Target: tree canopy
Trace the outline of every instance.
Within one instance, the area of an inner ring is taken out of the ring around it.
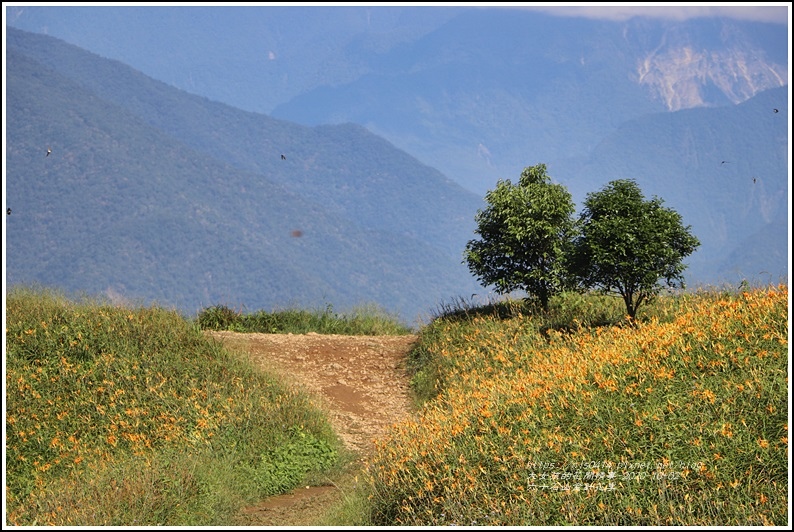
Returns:
[[[508,180],[499,180],[495,188],[485,195],[487,207],[478,211],[476,217],[478,227],[475,232],[481,239],[468,241],[464,255],[470,271],[476,276],[483,286],[494,285],[497,293],[503,294],[523,289],[527,294],[538,298],[544,309],[548,308],[549,297],[567,287],[570,277],[566,268],[566,257],[574,232],[574,205],[570,194],[564,186],[551,183],[544,163],[524,169],[517,185]]]
[[[683,288],[684,258],[694,252],[700,244],[677,212],[664,206],[662,200],[656,197],[646,201],[636,181],[628,179],[612,181],[600,191],[588,194],[578,220],[573,218],[574,205],[564,185],[552,184],[544,163],[524,169],[517,184],[502,179],[485,196],[487,207],[478,211],[476,217],[478,239],[469,241],[464,254],[465,262],[483,286],[493,285],[500,295],[521,289],[539,300],[545,310],[552,295],[570,289],[599,289],[606,293],[618,293],[625,302],[628,316],[634,319],[639,307],[657,295],[664,285]]]
[[[598,288],[606,292],[619,293],[625,302],[628,315],[634,319],[639,306],[658,294],[662,287],[661,280],[669,287],[684,287],[683,272],[686,267],[681,260],[696,250],[700,242],[690,231],[690,226],[683,227],[680,214],[663,206],[663,201],[655,197],[646,201],[635,180],[614,180],[598,192],[588,194],[579,220],[581,233],[575,239],[571,268],[583,288]]]

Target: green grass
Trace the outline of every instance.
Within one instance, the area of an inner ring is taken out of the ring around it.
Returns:
[[[355,309],[351,313],[342,314],[335,312],[330,305],[322,309],[311,310],[297,309],[288,309],[270,312],[262,311],[246,314],[234,310],[224,305],[217,305],[202,310],[198,314],[196,321],[202,329],[213,330],[225,330],[249,333],[282,333],[302,334],[310,332],[321,334],[362,335],[396,335],[411,334],[411,329],[402,324],[394,317],[374,306],[366,306]]]
[[[227,525],[241,506],[323,476],[338,465],[341,444],[324,415],[304,393],[253,367],[249,361],[206,339],[198,327],[176,313],[159,308],[125,308],[87,299],[74,302],[50,290],[17,288],[7,294],[6,353],[6,469],[7,525]]]
[[[741,291],[704,291],[660,298],[644,310],[636,327],[625,324],[613,301],[599,296],[566,296],[553,302],[548,313],[540,313],[509,301],[484,308],[452,309],[420,331],[420,343],[410,356],[414,387],[422,401],[417,416],[392,428],[369,461],[357,501],[369,500],[364,516],[367,525],[701,526],[786,525],[788,512],[788,288],[782,286]]]
[[[739,290],[708,290],[661,297],[640,310],[637,327],[626,325],[622,300],[607,296],[563,294],[552,299],[548,313],[519,301],[504,300],[477,306],[461,299],[442,306],[433,321],[419,330],[420,341],[407,360],[419,411],[379,441],[363,472],[341,446],[326,419],[305,394],[252,367],[246,359],[205,338],[201,329],[212,328],[257,332],[401,334],[406,330],[376,312],[339,316],[330,309],[243,315],[220,306],[205,310],[194,322],[161,308],[124,308],[93,300],[73,301],[47,290],[15,289],[8,293],[6,333],[7,524],[15,525],[222,525],[232,523],[242,506],[302,483],[338,482],[344,495],[317,523],[330,526],[456,525],[605,526],[707,526],[786,525],[788,505],[788,288],[783,286]],[[543,478],[554,473],[557,490]]]

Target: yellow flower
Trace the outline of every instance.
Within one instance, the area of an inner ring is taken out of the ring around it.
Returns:
[[[705,389],[701,394],[704,398],[708,400],[710,404],[714,404],[716,396],[715,395],[711,390]]]

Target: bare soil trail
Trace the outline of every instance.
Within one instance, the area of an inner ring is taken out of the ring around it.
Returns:
[[[331,423],[348,449],[363,457],[372,449],[373,440],[384,435],[388,427],[409,415],[412,407],[405,365],[406,356],[417,340],[413,335],[389,336],[349,336],[343,335],[238,333],[226,331],[208,331],[207,334],[222,342],[229,349],[246,353],[264,370],[280,375],[309,391],[327,412]],[[292,493],[270,498],[244,510],[240,524],[255,526],[312,526],[319,514],[342,496],[334,485],[297,489]]]

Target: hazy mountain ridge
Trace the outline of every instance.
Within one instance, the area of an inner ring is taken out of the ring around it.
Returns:
[[[519,175],[529,158],[551,162],[589,155],[590,150],[624,121],[663,110],[737,103],[765,89],[787,84],[788,42],[786,25],[707,18],[676,21],[638,17],[622,22],[551,16],[528,10],[503,8],[411,6],[260,7],[117,7],[97,8],[24,6],[9,9],[10,24],[41,33],[49,32],[110,57],[124,58],[165,82],[240,108],[270,113],[275,117],[307,125],[354,122],[364,126],[480,196],[499,179]]]
[[[78,291],[82,290],[132,299],[156,300],[192,313],[200,307],[220,303],[253,309],[283,306],[332,304],[339,308],[374,302],[410,321],[429,312],[438,301],[475,285],[459,258],[463,243],[450,253],[449,234],[441,243],[424,233],[413,234],[398,225],[394,231],[377,230],[348,217],[321,199],[323,190],[314,191],[314,201],[295,192],[301,187],[282,185],[261,174],[212,158],[153,126],[133,112],[103,98],[22,54],[18,41],[8,49],[8,128],[11,132],[7,149],[7,201],[13,212],[7,219],[7,283],[40,282]],[[394,159],[402,161],[408,156],[356,126],[350,141],[350,127],[324,127],[314,130],[261,117],[283,128],[283,138],[303,138],[354,154],[350,164],[355,166],[357,149],[382,165],[384,175],[403,176],[404,171],[384,164]],[[438,173],[428,169],[424,174],[409,175],[403,180],[418,188],[405,194],[429,197],[421,183],[438,181]],[[415,213],[413,202],[395,195],[365,202],[366,210],[384,202],[403,203],[402,210]],[[439,207],[435,218],[416,216],[410,222],[431,227],[450,224]],[[313,153],[318,166],[336,167],[321,150]],[[137,84],[142,93],[136,101],[148,101],[152,83]],[[126,92],[135,92],[136,76],[123,78]],[[50,54],[60,58],[58,41],[47,39]],[[97,58],[97,72],[109,74],[105,60]],[[182,94],[160,103],[181,106]],[[198,117],[211,115],[212,103],[204,99],[207,107]],[[200,110],[201,98],[183,96]],[[106,81],[111,88],[121,81],[110,74]],[[277,151],[273,158],[286,167],[294,156],[282,161]],[[445,179],[429,190],[443,191]],[[221,139],[231,134],[227,131],[213,130]],[[89,59],[80,77],[91,73]],[[459,194],[456,185],[447,196]]]
[[[731,106],[725,93],[708,91],[710,108],[672,112],[636,81],[636,62],[623,61],[619,77],[610,65],[616,53],[635,58],[658,46],[663,30],[644,32],[627,52],[609,23],[598,26],[609,44],[596,49],[560,37],[547,46],[540,22],[531,33],[541,57],[509,56],[509,35],[499,42],[505,52],[480,70],[459,68],[474,56],[487,57],[488,47],[471,52],[461,47],[470,41],[489,44],[487,35],[468,40],[461,28],[476,29],[475,16],[464,25],[458,21],[425,36],[437,47],[425,49],[423,41],[383,44],[377,53],[352,41],[344,53],[357,53],[366,73],[351,84],[325,87],[305,96],[303,110],[343,103],[333,121],[362,123],[311,127],[234,108],[157,82],[117,61],[108,61],[51,38],[7,29],[8,47],[26,52],[24,61],[9,56],[8,143],[9,260],[8,279],[19,280],[20,265],[42,280],[67,281],[71,289],[94,279],[99,291],[129,297],[154,297],[189,310],[220,301],[253,308],[327,301],[342,307],[375,299],[409,320],[441,299],[487,290],[477,286],[459,262],[481,200],[424,162],[432,152],[448,152],[446,163],[478,175],[477,188],[490,188],[497,178],[517,179],[522,167],[545,161],[552,177],[568,186],[578,201],[613,178],[636,177],[647,195],[657,194],[681,213],[704,244],[685,273],[688,284],[734,282],[746,277],[776,280],[787,274],[786,183],[788,88],[761,92],[741,106]],[[26,63],[34,57],[63,75],[56,82],[35,65],[25,75],[42,79],[15,92],[27,95],[20,109],[12,107],[11,64]],[[29,188],[57,155],[69,175],[53,174],[35,189]],[[58,104],[44,107],[39,103],[67,79],[76,85],[64,91]],[[411,149],[397,150],[377,124],[387,123]],[[535,65],[536,69],[514,69],[513,83],[499,83],[508,63]],[[531,81],[542,68],[554,74],[540,90]],[[78,130],[85,138],[71,146],[56,146],[52,139],[67,139]],[[85,118],[100,106],[104,109],[103,128]],[[389,73],[383,58],[402,63],[400,74]],[[592,104],[608,93],[623,105]],[[31,230],[19,224],[33,211],[38,219]],[[110,179],[121,167],[136,169],[120,180]],[[568,27],[581,34],[591,23],[580,20]],[[475,139],[468,135],[473,125],[491,133]],[[40,159],[42,146],[53,143],[54,155]],[[137,187],[137,176],[149,174],[156,181]],[[52,210],[70,217],[54,223]],[[158,228],[170,228],[166,238],[156,238]],[[519,161],[506,171],[505,159]],[[460,183],[462,174],[447,174]],[[66,115],[70,122],[54,127]]]
[[[415,6],[222,6],[193,6],[188,10],[181,6],[111,6],[103,7],[53,6],[14,6],[8,8],[8,24],[23,30],[53,36],[108,58],[116,59],[172,86],[253,112],[268,113],[276,105],[317,86],[345,83],[371,71],[370,59],[400,42],[414,40],[430,31],[463,9],[452,7],[421,7],[419,17]],[[141,35],[148,37],[141,43]]]
[[[636,179],[647,196],[656,195],[681,214],[685,224],[692,225],[694,234],[701,240],[701,248],[686,261],[691,267],[684,273],[692,283],[716,284],[724,282],[737,283],[744,278],[757,279],[759,271],[765,271],[776,281],[787,276],[787,214],[790,177],[787,172],[789,143],[788,130],[788,86],[762,92],[741,104],[722,107],[693,109],[649,115],[627,122],[595,148],[589,158],[562,162],[550,168],[550,174],[568,186],[578,203],[594,188],[592,183],[627,178]],[[757,252],[754,260],[746,251],[749,237],[760,232],[767,234],[765,238],[756,238],[753,247]]]
[[[353,82],[317,88],[273,109],[272,116],[307,124],[358,122],[477,193],[483,193],[499,179],[518,175],[530,157],[551,163],[589,154],[596,145],[624,122],[651,113],[697,106],[719,106],[743,101],[761,91],[787,84],[787,57],[777,50],[787,49],[787,29],[774,24],[742,23],[726,19],[673,22],[639,18],[618,22],[553,17],[531,12],[493,9],[464,11],[422,38],[400,45],[372,59],[372,71]]]
[[[305,221],[300,212],[321,216],[319,210],[295,197],[287,198],[284,189],[250,174],[241,178],[251,178],[266,194],[249,184],[248,190],[235,191],[239,171],[226,168],[141,123],[136,117],[102,100],[9,49],[9,130],[18,131],[17,124],[39,125],[46,116],[49,125],[44,139],[20,135],[9,143],[7,201],[14,211],[8,218],[8,281],[34,279],[73,289],[90,286],[101,292],[106,286],[131,297],[158,297],[179,295],[170,292],[175,274],[188,294],[193,265],[205,270],[205,275],[224,271],[223,263],[229,255],[242,259],[253,251],[231,230],[229,220],[219,207],[227,196],[238,196],[236,209],[238,216],[256,208],[248,202],[256,197],[260,207],[290,205],[296,209],[288,216],[295,225]],[[287,244],[289,227],[263,227],[261,222],[274,221],[265,217],[256,223],[261,245],[274,235],[282,235],[281,244]],[[209,205],[198,193],[222,200]],[[44,157],[44,146],[53,146],[54,154]],[[214,256],[225,242],[228,253]],[[219,284],[232,282],[215,273]],[[294,268],[288,268],[293,278],[299,278]]]
[[[341,215],[354,219],[364,227],[414,234],[426,234],[445,242],[444,250],[457,252],[473,227],[473,214],[482,201],[435,170],[421,164],[359,126],[343,125],[333,128],[310,128],[255,113],[246,112],[181,91],[149,78],[116,61],[103,61],[95,67],[96,58],[76,47],[62,43],[53,50],[50,38],[11,30],[8,37],[9,48],[23,42],[28,53],[107,99],[129,110],[159,129],[199,151],[240,168],[259,173],[305,197],[312,198]],[[432,227],[421,226],[426,216],[438,217]],[[357,151],[362,142],[376,157]],[[404,212],[407,207],[403,200],[411,197],[410,216]],[[422,182],[417,190],[405,190],[418,180]],[[393,168],[399,168],[400,175],[395,174]],[[449,201],[437,203],[442,198]]]

